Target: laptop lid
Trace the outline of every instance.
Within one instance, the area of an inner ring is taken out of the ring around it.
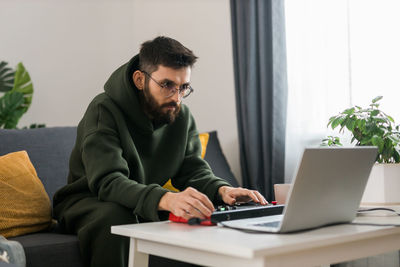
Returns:
[[[349,148],[339,147],[321,147],[317,148],[306,148],[298,165],[296,175],[293,180],[282,216],[260,217],[256,218],[223,222],[224,226],[242,229],[269,232],[279,232],[283,233],[315,228],[327,225],[348,222],[352,221],[355,217],[361,201],[362,196],[378,151],[376,147],[353,147]],[[280,220],[280,223],[272,227],[269,226],[273,220]]]
[[[376,159],[378,150],[376,147],[356,146],[358,147],[330,147],[308,148],[305,149],[290,191],[280,227],[280,232],[287,232],[318,227],[326,225],[348,222],[352,221],[355,217],[373,165]]]

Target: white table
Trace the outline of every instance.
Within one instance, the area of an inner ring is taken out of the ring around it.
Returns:
[[[216,226],[191,226],[184,224],[169,222],[156,222],[130,225],[112,226],[111,233],[130,237],[130,245],[129,266],[148,266],[148,255],[151,254],[207,266],[256,266],[310,266],[325,265],[375,255],[400,249],[400,227],[382,226],[337,225],[294,234],[258,234],[248,233]],[[400,217],[364,217],[357,217],[358,221],[370,222],[395,223],[400,224]]]

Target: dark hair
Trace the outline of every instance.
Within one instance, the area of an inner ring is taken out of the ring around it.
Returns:
[[[184,46],[179,42],[171,38],[163,36],[159,36],[152,40],[144,42],[141,47],[139,55],[139,66],[140,70],[145,71],[150,74],[158,69],[158,66],[161,65],[172,68],[177,69],[185,67],[192,67],[196,61],[197,57],[193,53],[193,52]]]

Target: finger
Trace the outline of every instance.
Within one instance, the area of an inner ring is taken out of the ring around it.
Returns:
[[[189,198],[188,201],[189,204],[200,213],[204,216],[207,217],[211,216],[212,212],[212,211],[207,208],[202,202],[195,198]]]
[[[202,213],[196,208],[192,206],[188,206],[190,207],[187,210],[187,211],[189,215],[190,216],[199,218],[204,219],[209,216],[205,215]],[[210,214],[211,216],[211,213]]]
[[[190,218],[197,217],[203,219],[204,219],[204,216],[198,211],[188,204],[186,202],[186,204],[182,206],[183,207],[179,209],[178,216],[179,216],[187,220],[192,219]]]
[[[190,195],[194,198],[200,201],[210,212],[214,211],[214,206],[207,196],[205,194],[201,193],[195,189],[190,191],[189,190]]]
[[[246,189],[238,189],[236,190],[232,190],[230,195],[234,197],[237,201],[241,200],[247,202],[251,200],[258,203],[259,201],[257,197],[253,191]],[[250,199],[247,199],[248,198]]]
[[[268,204],[268,203],[265,198],[261,195],[262,194],[257,191],[254,191],[254,193],[257,197],[259,199],[260,203],[264,205]]]
[[[237,199],[232,197],[228,195],[224,197],[223,200],[226,204],[230,205],[234,205],[236,201],[236,200]]]
[[[192,217],[190,213],[184,209],[179,209],[178,211],[174,212],[174,216],[175,215],[179,217],[181,217],[187,220],[191,219]]]
[[[260,202],[256,195],[253,191],[247,190],[247,194],[254,202],[258,203]]]

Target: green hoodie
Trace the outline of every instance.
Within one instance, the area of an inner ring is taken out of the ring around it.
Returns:
[[[54,199],[54,207],[69,199],[77,200],[82,198],[95,196],[102,201],[114,202],[132,209],[135,214],[147,220],[158,221],[158,204],[162,196],[167,192],[162,186],[171,178],[173,186],[181,190],[191,186],[204,193],[214,202],[219,186],[230,185],[225,180],[215,177],[209,166],[201,157],[201,145],[194,119],[187,106],[182,104],[180,112],[173,123],[154,127],[152,122],[144,113],[139,102],[138,90],[134,85],[132,79],[133,72],[138,69],[138,55],[126,64],[117,69],[105,84],[105,92],[100,94],[93,99],[78,126],[76,143],[73,149],[70,159],[70,170],[68,178],[68,184],[56,193]]]

